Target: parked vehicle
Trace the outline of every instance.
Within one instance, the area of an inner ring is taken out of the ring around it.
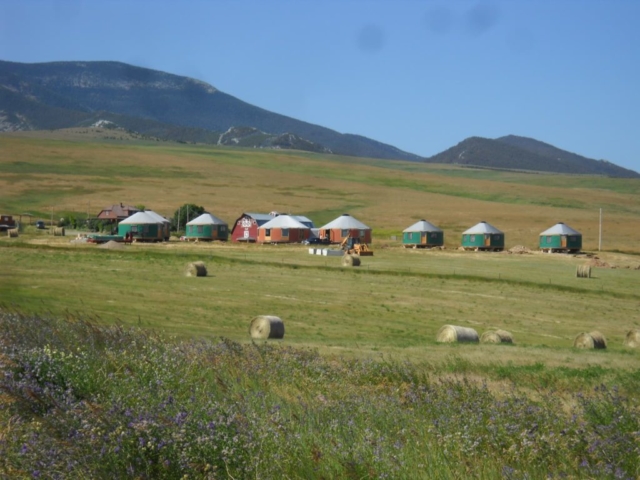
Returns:
[[[43,220],[39,220],[35,222],[35,225],[36,229],[46,229],[46,226],[44,221]]]
[[[317,245],[321,244],[322,245],[326,245],[330,244],[330,240],[327,238],[313,237],[304,241],[303,244],[308,245]]]

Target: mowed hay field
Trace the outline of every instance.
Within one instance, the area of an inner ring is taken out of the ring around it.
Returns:
[[[276,315],[286,322],[285,344],[314,347],[323,352],[362,357],[386,357],[438,362],[455,357],[479,364],[495,362],[580,367],[592,365],[636,369],[640,352],[621,346],[627,330],[640,326],[640,254],[637,237],[640,227],[640,182],[633,180],[486,171],[398,162],[368,161],[290,152],[239,150],[167,143],[124,143],[43,139],[20,136],[0,136],[0,211],[6,213],[32,212],[48,219],[53,206],[55,218],[64,212],[95,212],[112,203],[142,204],[169,217],[182,203],[196,203],[231,223],[243,212],[290,212],[309,216],[319,225],[346,211],[374,229],[374,257],[363,257],[360,268],[341,268],[340,258],[312,256],[304,246],[211,244],[188,245],[178,242],[153,245],[132,245],[121,251],[102,250],[92,246],[69,244],[70,237],[52,238],[28,228],[18,239],[0,238],[0,292],[3,304],[25,311],[92,316],[104,322],[122,322],[191,337],[225,337],[249,342],[249,321],[257,315]],[[505,231],[507,248],[520,244],[535,250],[539,232],[562,220],[583,233],[585,251],[598,248],[598,208],[604,209],[604,249],[599,260],[621,268],[593,268],[593,279],[575,279],[575,267],[591,260],[583,256],[457,252],[461,232],[483,219]],[[471,327],[480,333],[496,327],[513,333],[515,345],[436,345],[435,334],[443,324]],[[444,229],[447,251],[407,250],[390,237],[422,217]],[[598,330],[607,337],[609,348],[604,351],[580,351],[571,347],[579,332]],[[183,275],[188,263],[200,260],[205,262],[209,276],[197,279]]]

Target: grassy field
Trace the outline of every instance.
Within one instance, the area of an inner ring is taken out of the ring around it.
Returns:
[[[360,269],[343,270],[338,258],[311,256],[303,246],[184,245],[179,242],[157,245],[134,245],[124,251],[105,251],[94,247],[69,244],[68,238],[54,239],[29,227],[19,239],[0,238],[2,299],[26,311],[83,312],[105,319],[161,329],[182,336],[226,337],[246,342],[249,319],[258,314],[275,314],[287,321],[286,343],[357,356],[390,354],[414,360],[439,360],[448,355],[458,355],[478,363],[495,360],[496,346],[464,347],[435,345],[435,334],[442,324],[470,325],[480,332],[496,326],[514,332],[518,346],[499,349],[501,361],[522,363],[634,365],[638,356],[620,347],[626,330],[640,325],[640,249],[637,241],[640,183],[635,180],[474,170],[403,162],[370,161],[292,152],[256,151],[167,143],[104,142],[34,137],[30,135],[0,135],[0,211],[15,213],[28,211],[49,219],[50,212],[95,212],[114,202],[142,204],[168,216],[184,202],[194,202],[232,223],[243,211],[277,211],[309,215],[319,225],[347,211],[374,228],[374,257],[365,258]],[[597,246],[598,210],[605,208],[605,248],[599,259],[617,268],[596,268],[592,279],[575,279],[575,268],[591,259],[585,256],[482,254],[455,251],[461,231],[483,218],[506,231],[507,246],[518,244],[536,248],[539,232],[561,219],[583,232],[586,250]],[[447,251],[406,250],[390,237],[421,217],[444,228]],[[570,348],[576,333],[600,329],[611,342],[608,352],[577,352]],[[187,261],[205,260],[211,275],[203,279],[185,278],[182,273]]]
[[[499,362],[523,365],[539,362],[552,366],[583,367],[589,365],[630,369],[637,368],[638,352],[622,347],[623,337],[631,327],[640,327],[640,294],[638,288],[640,271],[633,268],[594,268],[593,279],[576,279],[574,269],[586,259],[559,255],[521,255],[409,250],[390,244],[383,245],[357,269],[343,269],[339,258],[310,255],[303,246],[239,246],[231,244],[190,245],[177,242],[152,245],[135,244],[123,250],[103,250],[94,246],[70,245],[67,239],[45,239],[27,234],[19,239],[2,239],[0,246],[3,263],[3,298],[22,311],[85,314],[93,315],[108,323],[120,322],[161,330],[184,337],[211,338],[222,336],[241,342],[249,341],[248,326],[254,315],[269,314],[284,318],[287,331],[285,343],[353,357],[380,357],[385,355],[420,362],[440,363],[452,356],[477,365]],[[480,333],[491,328],[503,328],[515,334],[516,346],[472,345],[436,345],[435,334],[443,324],[470,326]],[[574,337],[581,331],[600,330],[609,340],[608,351],[583,352],[571,348]],[[203,259],[210,274],[203,279],[183,276],[187,263]],[[620,254],[604,254],[622,266],[633,267],[640,265],[636,258]]]
[[[637,180],[576,176],[547,175],[468,169],[406,162],[376,161],[294,152],[250,150],[159,142],[80,141],[74,136],[60,139],[35,137],[31,134],[3,134],[0,142],[0,211],[12,213],[30,212],[47,219],[71,212],[95,215],[103,208],[114,203],[142,204],[166,216],[185,203],[196,203],[231,223],[243,212],[268,212],[273,210],[307,215],[319,226],[346,211],[373,228],[378,239],[398,234],[419,219],[425,218],[445,230],[445,241],[448,247],[458,246],[461,232],[484,219],[505,232],[507,246],[522,245],[532,248],[537,247],[539,233],[561,220],[583,233],[585,250],[598,248],[599,208],[603,209],[603,249],[640,253],[637,235],[640,210],[640,186]]]
[[[354,478],[637,478],[640,473],[639,411],[640,385],[640,350],[622,346],[627,330],[640,327],[640,249],[639,245],[640,182],[634,180],[489,171],[402,162],[373,161],[287,152],[243,150],[156,142],[86,138],[82,132],[0,135],[0,213],[33,213],[38,218],[92,215],[112,203],[142,204],[168,216],[184,203],[196,203],[232,223],[244,211],[306,214],[319,225],[346,211],[374,228],[373,257],[363,257],[359,268],[343,268],[339,257],[312,256],[304,246],[187,243],[135,244],[112,250],[70,242],[74,236],[54,237],[26,225],[18,238],[0,237],[0,476],[11,478]],[[585,255],[485,253],[457,251],[461,232],[483,219],[506,231],[506,244],[537,248],[538,233],[561,220],[584,233]],[[444,324],[511,331],[515,345],[437,344],[435,334]],[[434,251],[404,249],[394,236],[422,217],[444,228],[447,249]],[[252,317],[265,314],[281,316],[287,329],[284,340],[252,343],[248,331]],[[576,334],[596,330],[609,340],[606,350],[582,350],[571,347]],[[185,277],[188,262],[204,260],[208,277]],[[604,250],[597,255],[599,208],[604,210]],[[593,263],[592,278],[575,278],[576,266]]]

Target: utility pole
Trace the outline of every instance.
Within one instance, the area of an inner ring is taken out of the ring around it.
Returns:
[[[598,250],[601,251],[602,241],[602,208],[600,208],[599,213],[600,211],[599,220],[599,243]]]

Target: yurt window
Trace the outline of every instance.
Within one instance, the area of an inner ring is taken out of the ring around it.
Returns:
[[[282,236],[284,237],[288,237],[289,235],[289,229],[284,229],[283,227],[282,232]]]
[[[360,230],[360,234],[359,232],[360,237],[365,237],[365,230]]]
[[[471,242],[475,242],[475,235],[470,235],[470,240]]]
[[[221,233],[222,232],[226,232],[226,227],[225,225],[221,225],[219,229]]]
[[[437,238],[437,233],[435,232],[433,232],[429,235],[431,235],[431,238]]]
[[[203,227],[202,225],[198,225],[197,228],[197,232],[199,233],[203,233]]]
[[[500,240],[500,234],[495,234],[494,236],[494,240]]]
[[[271,229],[265,229],[265,236],[270,237],[271,235]]]
[[[552,241],[552,237],[550,236],[546,236],[546,243],[551,243]]]
[[[131,228],[131,232],[134,233],[138,233],[138,226],[136,225],[132,225]]]
[[[349,233],[348,229],[342,229],[341,232],[341,237],[347,237]]]

